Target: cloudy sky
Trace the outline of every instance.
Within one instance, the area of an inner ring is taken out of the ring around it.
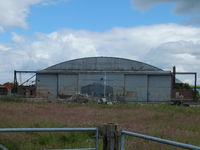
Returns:
[[[156,66],[166,70],[171,70],[173,66],[177,66],[177,71],[191,71],[200,73],[200,0],[107,0],[33,0],[0,0],[0,83],[13,80],[13,70],[40,70],[57,63],[76,58],[94,56],[113,56],[127,58],[145,62]],[[191,83],[190,76],[184,79]]]

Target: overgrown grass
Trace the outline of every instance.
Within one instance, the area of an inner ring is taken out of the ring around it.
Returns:
[[[0,102],[25,102],[23,99],[15,97],[7,96],[3,96],[5,97],[0,97]]]
[[[39,103],[8,100],[2,100],[0,103],[0,128],[11,127],[21,128],[32,127],[40,128],[47,127],[97,127],[110,122],[118,124],[122,129],[159,137],[191,144],[200,145],[200,108],[196,107],[196,108],[180,106],[174,106],[166,104],[158,105],[121,104],[117,105],[83,104],[77,104],[55,103],[54,102],[48,103]],[[0,143],[13,150],[31,150],[49,148],[79,148],[94,147],[94,133],[90,132],[78,133],[53,133],[18,133],[0,134]],[[127,136],[126,139],[126,149],[152,149],[159,150],[178,149],[173,147]],[[100,146],[102,149],[102,141]]]
[[[57,133],[49,132],[47,133],[8,133],[6,136],[4,133],[4,138],[2,134],[0,138],[1,145],[2,144],[6,147],[12,150],[26,150],[45,149],[56,149],[75,148],[86,148],[95,147],[94,142],[94,137],[93,139],[94,133],[87,132],[81,133],[80,132],[76,133],[68,133],[61,132],[63,133]]]

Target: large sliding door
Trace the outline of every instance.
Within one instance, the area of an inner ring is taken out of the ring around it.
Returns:
[[[60,74],[58,77],[58,97],[61,98],[67,98],[73,95],[78,93],[78,75],[70,75]]]
[[[162,75],[164,76],[158,75],[149,75],[148,82],[148,101],[152,102],[153,101],[169,101],[171,98],[171,76],[167,75]]]
[[[56,98],[57,96],[57,75],[55,74],[37,74],[37,87],[36,91],[37,89],[37,94],[36,96],[40,98]]]
[[[147,75],[125,75],[125,100],[131,102],[131,101],[135,102],[140,101],[147,101]]]

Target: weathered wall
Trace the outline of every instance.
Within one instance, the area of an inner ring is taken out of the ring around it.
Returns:
[[[58,97],[63,98],[67,98],[71,96],[72,95],[77,94],[78,90],[78,75],[72,75],[74,74],[70,75],[60,74],[58,76]]]
[[[36,87],[37,85],[36,89],[37,93],[36,92],[36,97],[43,98],[56,98],[57,96],[57,84],[58,80],[57,79],[57,75],[55,74],[37,74],[36,79]]]
[[[171,82],[171,77],[170,75],[166,76],[152,75],[151,74],[148,78],[148,101],[169,101],[170,98],[171,100],[171,86],[172,80]]]
[[[126,101],[147,101],[147,75],[125,75],[125,97]]]
[[[17,95],[21,97],[34,98],[36,97],[36,87],[34,86],[19,86],[17,89]]]
[[[8,94],[8,89],[6,87],[2,86],[0,86],[0,96],[3,95],[4,96]]]
[[[137,101],[141,101],[145,102],[150,101],[169,101],[171,98],[171,75],[146,75],[148,74],[140,75],[133,74],[115,73],[110,72],[108,73],[101,72],[103,73],[87,72],[89,73],[65,74],[37,74],[37,97],[54,98],[66,98],[72,95],[80,93],[98,97],[104,97],[104,95],[109,99],[114,100]]]
[[[88,73],[81,73],[79,76],[79,92],[82,93],[87,93],[90,95],[100,97],[104,97],[104,93],[108,98],[113,99],[119,99],[123,97],[124,95],[124,75],[119,73],[92,73],[94,74]]]

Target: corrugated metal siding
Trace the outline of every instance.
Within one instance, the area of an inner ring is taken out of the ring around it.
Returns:
[[[111,87],[113,88],[113,94],[112,98],[115,100],[124,100],[124,74],[117,74],[111,73],[107,73],[106,76],[107,81],[106,84]]]
[[[80,93],[86,94],[84,93],[86,93],[89,95],[101,97],[104,97],[104,91],[107,97],[111,99],[115,99],[117,100],[124,97],[124,75],[122,74],[104,73],[89,74],[85,73],[86,74],[80,74],[79,77],[79,85]],[[87,90],[85,89],[88,89],[88,92],[86,92]],[[105,87],[105,92],[104,90]]]
[[[81,73],[83,74],[79,74],[79,79],[78,81],[79,85],[79,89],[80,93],[87,94],[92,96],[103,97],[104,95],[104,73],[97,73],[93,74],[87,73]]]
[[[124,75],[123,73],[107,73],[101,72],[103,73],[80,73],[76,75],[68,74],[59,74],[58,76],[53,74],[37,74],[37,97],[52,98],[56,98],[57,96],[61,98],[66,98],[71,95],[79,93],[87,94],[93,96],[104,97],[104,91],[108,99],[117,100],[133,101],[137,102],[142,101],[169,101],[171,98],[171,75],[144,75],[128,74]]]
[[[88,58],[84,58],[72,60],[57,64],[46,69],[44,70],[68,70],[87,71],[85,70],[89,71],[93,70],[94,71],[160,71],[162,70],[158,68],[144,63],[132,60],[120,58],[110,57],[90,57]]]
[[[49,74],[37,74],[37,82],[36,80],[37,84],[37,92],[36,96],[42,98],[56,98],[57,96],[57,75]]]
[[[171,76],[149,76],[148,81],[148,101],[169,101],[171,98]]]
[[[78,93],[78,75],[69,75],[62,74],[58,75],[58,97],[61,98],[66,98]]]
[[[128,101],[147,101],[147,75],[125,75],[125,100]]]

